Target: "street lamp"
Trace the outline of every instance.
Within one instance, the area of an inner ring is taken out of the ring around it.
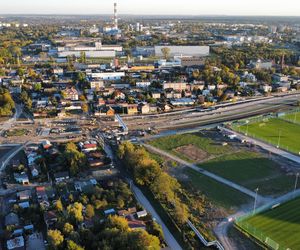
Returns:
[[[245,135],[248,136],[249,123],[247,123],[247,127]]]
[[[256,210],[257,200],[259,188],[256,188],[255,191],[255,199],[254,203],[253,214],[254,214]]]
[[[299,173],[297,173],[296,176],[295,184],[294,189],[294,196],[297,188],[298,183]]]
[[[282,131],[280,130],[279,130],[278,142],[277,147],[278,149],[280,146],[281,135]]]

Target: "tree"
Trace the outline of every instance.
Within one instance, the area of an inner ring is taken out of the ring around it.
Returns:
[[[81,53],[80,51],[80,60],[78,60],[82,63],[86,63],[86,54],[83,50]]]
[[[36,83],[34,86],[34,90],[38,92],[42,89],[42,84],[40,83]]]
[[[72,231],[73,233],[74,228],[73,225],[67,222],[68,223],[65,223],[63,228],[63,232],[66,236],[70,234]]]
[[[59,212],[62,212],[63,210],[63,205],[61,201],[61,199],[58,199],[55,205],[55,209]]]
[[[70,171],[71,175],[76,175],[85,165],[86,167],[86,157],[84,153],[80,152],[77,150],[77,146],[72,142],[68,143],[67,142],[64,153],[62,155],[60,160],[62,164],[66,164]]]
[[[64,238],[60,231],[56,229],[57,230],[49,230],[48,233],[48,240],[50,245],[55,249],[56,249],[63,243],[64,239]]]
[[[87,218],[91,218],[94,217],[95,213],[94,208],[91,204],[88,204],[86,207],[86,214]]]
[[[182,225],[187,222],[188,218],[188,212],[189,214],[187,206],[185,204],[178,201],[177,201],[175,206],[175,210],[174,212],[175,214],[174,219],[175,217],[177,221]]]
[[[83,205],[81,203],[77,202],[76,202],[73,204],[68,206],[67,208],[67,212],[69,216],[73,219],[75,219],[76,222],[81,222],[83,221],[83,217],[82,213],[83,209]]]
[[[149,225],[147,231],[151,234],[156,236],[162,241],[164,240],[164,236],[163,231],[161,225],[160,225],[156,222],[155,221],[151,221],[148,225]]]
[[[145,249],[150,250],[157,250],[161,249],[159,240],[156,236],[150,235],[147,231],[143,230],[136,230],[138,231],[134,231],[129,234],[129,238],[128,240],[130,244],[129,247],[130,249],[135,250]]]
[[[163,172],[153,181],[153,183],[151,185],[151,189],[156,196],[157,197],[160,199],[165,200],[169,202],[174,202],[176,198],[176,190],[178,190],[180,186],[176,179],[168,175],[167,173]]]
[[[72,240],[68,240],[67,243],[67,250],[84,250],[84,248],[78,245],[73,241]]]
[[[106,200],[96,200],[95,202],[95,206],[97,210],[100,209],[105,208],[108,204]]]
[[[166,47],[164,47],[161,49],[162,55],[163,53],[163,58],[167,60],[168,58],[169,60],[170,54],[170,50],[171,52],[170,48]]]
[[[21,92],[20,98],[23,103],[24,103],[25,106],[29,111],[32,107],[32,101],[30,97],[29,97],[27,92],[24,90]]]
[[[86,113],[89,111],[89,107],[88,104],[84,103],[82,103],[81,107],[83,112]]]
[[[15,109],[15,104],[13,100],[11,95],[7,89],[1,88],[0,89],[0,117],[3,116],[11,116],[13,113],[14,107]]]

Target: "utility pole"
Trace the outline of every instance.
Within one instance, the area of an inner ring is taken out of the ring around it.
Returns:
[[[299,173],[297,173],[296,176],[295,184],[294,189],[294,195],[295,197],[295,193],[297,188],[298,183]]]
[[[254,214],[256,210],[257,200],[257,199],[259,188],[256,188],[255,191],[255,199],[254,203],[253,214]]]
[[[246,135],[245,133],[246,137],[248,134],[249,124],[247,123]]]
[[[277,148],[281,147],[280,146],[281,135],[282,131],[280,130],[279,130],[279,134]]]

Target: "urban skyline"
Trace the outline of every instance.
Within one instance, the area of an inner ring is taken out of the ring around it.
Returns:
[[[200,1],[187,0],[183,6],[180,0],[160,2],[156,0],[149,2],[142,2],[135,0],[119,0],[117,2],[120,7],[120,14],[163,15],[163,14],[172,15],[248,15],[287,16],[299,16],[300,10],[300,5],[295,5],[295,1],[292,0],[282,1],[277,0],[273,1],[268,0],[264,1],[255,0],[251,1],[244,1],[230,0],[226,1],[216,0],[204,3]],[[57,0],[49,2],[33,0],[22,1],[20,0],[12,0],[1,6],[0,14],[88,14],[110,14],[112,10],[112,4],[116,1],[112,0],[101,1],[91,0],[84,1],[78,0],[76,2],[68,0],[62,2]]]

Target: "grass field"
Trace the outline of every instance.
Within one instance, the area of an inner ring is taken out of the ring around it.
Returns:
[[[149,142],[149,144],[168,152],[190,162],[191,162],[191,159],[184,156],[184,155],[177,152],[176,149],[183,146],[189,145],[191,144],[200,149],[206,152],[210,155],[219,155],[231,152],[232,151],[232,147],[228,146],[223,146],[219,143],[217,143],[211,139],[206,137],[204,137],[199,133],[196,133],[192,134],[184,134],[174,135],[160,138]]]
[[[157,139],[149,142],[154,146],[166,151],[183,159],[190,162],[194,162],[191,159],[175,150],[179,147],[191,144],[200,149],[208,153],[210,157],[200,163],[199,166],[200,167],[234,182],[244,186],[249,189],[254,190],[258,187],[261,195],[274,195],[276,196],[292,190],[294,183],[294,176],[288,176],[282,172],[279,165],[273,161],[267,158],[260,153],[253,152],[246,149],[240,149],[238,150],[231,145],[223,146],[219,143],[214,142],[213,140],[200,134],[184,134],[180,135],[170,136]]]
[[[234,130],[246,133],[248,129],[248,135],[251,137],[257,138],[265,141],[276,146],[279,144],[280,148],[294,153],[299,155],[300,149],[300,125],[279,119],[272,118],[267,120],[249,124],[240,126],[233,126]]]
[[[239,227],[240,227],[245,231],[262,242],[266,242],[266,237],[271,238],[267,241],[274,249],[287,249],[296,250],[300,249],[300,199],[296,199],[280,206],[272,210],[261,213],[237,223]],[[278,246],[279,243],[279,248],[275,248]]]
[[[249,203],[252,199],[248,196],[238,191],[218,182],[191,169],[185,168],[184,172],[189,178],[189,183],[195,188],[201,191],[210,200],[214,203],[223,207],[227,209],[234,209],[241,206],[241,205]]]
[[[285,175],[280,169],[280,167],[273,161],[264,157],[259,153],[242,150],[242,151],[215,158],[199,165],[200,167],[248,188],[253,190],[259,187],[260,194],[267,195],[278,195],[292,190],[294,183],[294,177]]]
[[[296,113],[287,114],[281,118],[295,123],[300,123],[300,112],[294,112]]]

